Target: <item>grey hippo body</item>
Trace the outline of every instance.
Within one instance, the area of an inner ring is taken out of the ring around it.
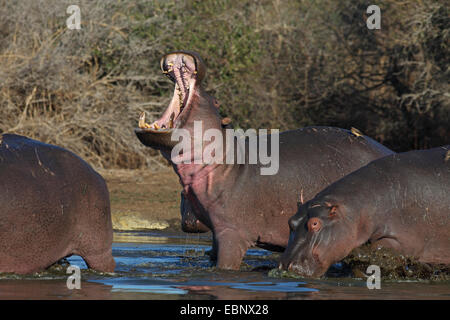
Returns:
[[[112,255],[112,229],[108,188],[102,177],[80,158],[67,150],[17,135],[4,134],[0,139],[0,272],[11,272],[23,274],[41,271],[62,258],[75,254],[82,256],[90,269],[113,272],[115,264]]]
[[[450,264],[450,145],[428,150],[412,151],[388,156],[374,161],[332,184],[298,209],[297,214],[290,219],[291,237],[289,244],[281,259],[280,267],[294,271],[304,276],[318,277],[325,273],[331,264],[344,258],[353,249],[367,242],[376,247],[387,247],[405,255],[416,257],[420,261],[439,264]]]
[[[224,122],[219,114],[216,100],[205,92],[201,85],[206,68],[202,60],[197,54],[190,52],[177,52],[166,55],[161,62],[162,71],[175,83],[175,90],[171,103],[161,117],[152,124],[145,123],[145,117],[141,116],[136,134],[143,144],[158,149],[172,164],[180,179],[184,195],[188,201],[196,218],[213,233],[213,250],[217,255],[217,266],[226,269],[239,269],[242,259],[248,248],[255,245],[272,250],[281,251],[287,246],[289,235],[288,219],[297,211],[298,203],[309,199],[326,186],[373,160],[394,153],[367,136],[354,135],[350,130],[328,127],[311,127],[283,132],[278,135],[279,141],[279,170],[273,175],[261,175],[261,169],[266,166],[260,163],[252,164],[248,162],[231,164],[224,160],[222,164],[195,163],[194,157],[190,163],[172,161],[171,152],[178,141],[171,141],[171,135],[178,129],[185,129],[194,137],[195,121],[202,124],[202,137],[208,129],[214,129],[220,132],[223,139],[224,159],[231,150],[236,157],[236,145],[227,144]],[[249,138],[243,145],[248,160]],[[273,137],[269,136],[259,135],[257,139],[264,137],[270,142]],[[209,147],[211,142],[204,141],[203,150]],[[269,149],[274,147],[269,142]]]

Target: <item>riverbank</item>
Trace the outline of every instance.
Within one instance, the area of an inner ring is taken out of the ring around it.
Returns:
[[[180,196],[181,186],[177,176],[170,167],[154,170],[99,170],[99,173],[103,176],[107,183],[110,194],[113,229],[117,231],[156,230],[168,230],[181,231],[180,224]]]

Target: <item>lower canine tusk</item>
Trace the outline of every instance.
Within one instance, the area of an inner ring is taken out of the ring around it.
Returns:
[[[145,122],[145,111],[140,114],[140,115],[138,124],[139,128],[150,128],[151,126]]]

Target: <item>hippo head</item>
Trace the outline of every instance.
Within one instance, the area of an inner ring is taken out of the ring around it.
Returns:
[[[348,214],[345,206],[333,199],[316,197],[302,205],[294,216],[289,219],[290,235],[288,245],[281,259],[280,265],[280,269],[286,269],[307,277],[319,277],[325,273],[332,264],[344,258],[351,250],[357,246],[360,238],[358,227],[359,221],[355,221],[355,217]]]
[[[178,51],[167,54],[162,58],[160,63],[162,71],[175,85],[174,93],[171,102],[160,118],[151,124],[145,123],[145,113],[142,113],[139,120],[139,128],[135,129],[135,132],[140,141],[145,145],[163,151],[170,151],[178,142],[171,139],[174,130],[180,128],[189,130],[193,130],[193,122],[197,120],[201,121],[205,129],[213,127],[221,128],[221,119],[218,112],[217,101],[212,97],[205,93],[201,86],[201,83],[206,73],[206,67],[203,61],[197,53],[185,51]]]

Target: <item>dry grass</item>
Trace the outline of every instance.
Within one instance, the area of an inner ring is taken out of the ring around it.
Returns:
[[[155,158],[156,153],[140,145],[133,132],[139,112],[150,107],[163,108],[167,99],[147,96],[143,91],[136,88],[135,82],[145,83],[149,86],[168,86],[155,80],[158,74],[154,72],[130,73],[122,72],[121,68],[135,59],[143,60],[144,48],[128,43],[127,33],[120,29],[129,19],[114,11],[114,1],[82,1],[80,5],[82,12],[82,30],[68,30],[65,25],[67,6],[75,1],[21,1],[0,6],[1,27],[0,64],[0,132],[21,134],[68,148],[98,167],[118,167],[135,168],[145,166],[160,167],[161,161]],[[120,47],[121,52],[113,66],[110,70],[99,52],[111,52]]]
[[[398,151],[448,144],[450,133],[449,58],[449,27],[448,9],[438,2],[413,0],[405,1],[379,0],[382,11],[382,31],[369,31],[365,26],[364,13],[369,1],[360,0],[278,1],[203,0],[199,1],[169,0],[154,1],[52,0],[16,1],[0,0],[0,133],[11,132],[21,134],[70,149],[98,168],[160,168],[166,165],[156,152],[142,146],[133,134],[140,111],[147,110],[149,118],[156,118],[169,101],[173,86],[159,74],[159,58],[174,48],[200,51],[209,68],[206,86],[221,102],[221,114],[232,118],[234,127],[291,129],[311,124],[358,128]],[[78,4],[81,9],[82,30],[66,29],[66,8],[71,4]]]
[[[180,230],[180,190],[179,181],[176,175],[170,169],[155,171],[145,169],[137,170],[112,169],[106,170],[101,168],[99,172],[106,180],[110,194],[111,206],[111,211],[115,228],[122,223],[126,225],[135,220],[142,222],[141,229],[147,221],[156,224],[168,223],[172,228]]]

